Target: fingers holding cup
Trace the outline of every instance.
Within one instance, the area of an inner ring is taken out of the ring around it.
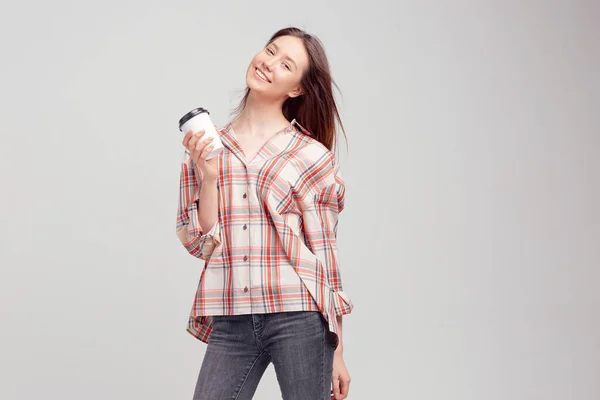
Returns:
[[[214,141],[211,138],[202,151],[201,155],[200,156],[201,159],[206,161],[206,159],[211,152],[214,148],[214,143],[209,143]]]
[[[205,133],[205,130],[199,130],[201,131],[194,132],[194,137],[195,135],[198,139],[196,140],[201,140]]]
[[[204,134],[204,130],[197,132],[193,132],[193,133],[189,141],[189,149],[193,149],[201,139]]]
[[[200,152],[202,152],[207,145],[211,142],[212,142],[213,138],[212,137],[208,137],[203,140],[198,140],[196,143],[196,150]]]
[[[210,118],[208,110],[202,107],[198,107],[187,113],[179,120],[179,130],[186,133],[184,141],[184,144],[190,153],[194,150],[198,150],[202,152],[208,144],[199,142],[208,137],[212,137],[213,139],[211,145],[213,145],[212,152],[219,153],[225,149],[220,139],[218,125],[213,124]],[[188,134],[191,136],[188,138]]]

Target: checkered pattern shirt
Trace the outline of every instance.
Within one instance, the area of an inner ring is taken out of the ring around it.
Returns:
[[[207,342],[212,328],[212,315],[229,315],[294,311],[320,311],[328,323],[329,330],[337,335],[338,328],[335,316],[351,313],[353,305],[348,295],[343,292],[338,260],[337,239],[338,215],[344,207],[345,186],[334,154],[312,136],[294,119],[290,125],[270,138],[251,161],[247,160],[230,123],[218,131],[225,148],[218,156],[219,177],[217,183],[219,206],[218,219],[209,230],[198,223],[199,191],[202,184],[201,175],[186,149],[182,163],[176,233],[183,245],[190,254],[204,261],[186,330],[200,341]]]

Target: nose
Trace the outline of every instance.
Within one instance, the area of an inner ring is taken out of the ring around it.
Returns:
[[[263,64],[264,68],[268,70],[270,72],[273,67],[275,61],[272,57],[271,59],[264,61]]]

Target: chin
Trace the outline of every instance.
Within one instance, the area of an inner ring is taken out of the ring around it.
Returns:
[[[258,85],[252,77],[247,77],[246,82],[246,86],[253,90],[259,90],[261,89],[259,83]]]

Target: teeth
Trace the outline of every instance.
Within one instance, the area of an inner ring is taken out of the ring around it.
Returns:
[[[263,79],[266,81],[268,81],[267,77],[257,68],[256,70],[258,75]]]

